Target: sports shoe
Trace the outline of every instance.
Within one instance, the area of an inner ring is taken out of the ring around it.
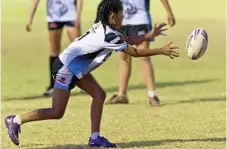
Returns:
[[[48,87],[47,89],[43,94],[43,96],[52,96],[54,88],[53,90],[53,87]]]
[[[91,147],[99,147],[112,148],[116,148],[116,144],[109,142],[106,138],[98,136],[96,139],[91,139],[91,136],[89,139],[89,143],[87,144]]]
[[[115,95],[117,94],[113,95],[109,100],[107,100],[105,104],[128,104],[129,102],[128,98],[126,97],[128,96],[122,95]]]
[[[156,96],[152,97],[148,97],[149,99],[149,104],[152,106],[157,107],[161,106],[160,103],[160,101],[158,97]]]
[[[15,145],[19,145],[19,133],[21,132],[20,125],[16,123],[13,122],[13,120],[15,116],[16,115],[11,115],[5,118],[5,123],[8,130],[8,134],[11,140]]]

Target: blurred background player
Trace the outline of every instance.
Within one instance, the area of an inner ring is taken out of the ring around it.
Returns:
[[[149,11],[150,1],[148,0],[121,0],[123,4],[124,9],[123,14],[124,14],[123,25],[122,29],[126,35],[127,36],[141,35],[145,34],[151,30],[152,28],[152,22],[151,17]],[[132,62],[131,61],[131,56],[127,55],[124,53],[120,53],[120,76],[118,94],[113,95],[106,103],[107,104],[126,103],[130,102],[127,96],[127,91],[128,83],[131,73]],[[150,57],[142,57],[140,58],[139,58],[144,81],[147,87],[148,91],[149,104],[153,106],[160,106],[160,102],[155,92],[155,83],[154,72]],[[162,4],[166,10],[168,23],[171,27],[175,25],[175,18],[168,0],[161,0]],[[149,46],[149,41],[143,41],[142,43],[135,45],[137,49],[148,48]],[[125,58],[127,58],[127,61],[125,61]],[[153,40],[155,39],[150,39]]]
[[[60,53],[61,51],[61,39],[62,35],[63,27],[66,27],[67,34],[70,41],[71,42],[76,38],[80,36],[81,32],[80,22],[81,18],[81,14],[83,5],[83,0],[47,0],[46,4],[47,14],[48,31],[49,37],[50,50],[49,61],[49,75],[50,83],[46,91],[42,94],[45,96],[51,96],[53,92],[54,81],[51,74],[51,68],[54,62]],[[40,0],[32,0],[31,6],[29,14],[28,21],[26,25],[26,29],[29,33],[30,32],[34,16]]]

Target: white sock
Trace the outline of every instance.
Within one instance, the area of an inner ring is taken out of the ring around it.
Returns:
[[[13,122],[18,124],[21,125],[22,124],[20,116],[15,116],[13,120]]]
[[[127,94],[125,93],[118,93],[118,96],[126,96],[127,98]]]
[[[96,139],[99,135],[100,137],[100,132],[93,132],[91,135],[91,139]]]
[[[157,96],[156,95],[155,91],[151,90],[148,91],[148,96],[151,97]]]

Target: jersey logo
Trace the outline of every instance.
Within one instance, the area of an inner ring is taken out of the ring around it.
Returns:
[[[60,17],[64,15],[68,10],[67,4],[66,6],[64,3],[63,4],[61,0],[47,0],[47,10],[48,16],[52,17],[55,16]]]
[[[134,0],[124,0],[122,1],[124,8],[124,13],[123,11],[124,15],[124,18],[127,19],[131,18],[133,15],[137,13],[137,10]]]

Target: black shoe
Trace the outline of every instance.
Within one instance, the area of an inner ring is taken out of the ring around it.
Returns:
[[[54,87],[53,89],[53,87],[48,87],[47,89],[43,94],[43,96],[52,96],[53,92]]]

